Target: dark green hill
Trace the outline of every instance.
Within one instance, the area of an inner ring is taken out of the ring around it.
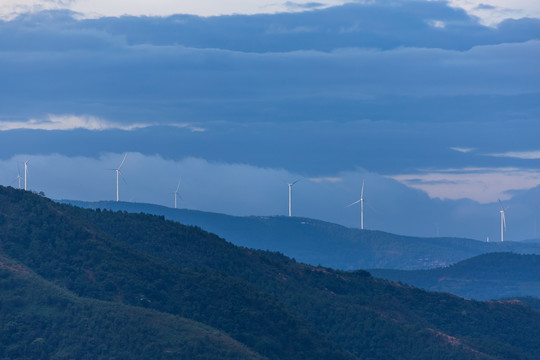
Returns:
[[[264,358],[248,349],[222,332],[199,323],[168,314],[114,302],[108,302],[79,297],[44,280],[25,267],[4,257],[0,257],[0,358],[5,359],[188,359],[248,359],[259,360]]]
[[[540,243],[498,242],[488,243],[470,239],[454,238],[423,238],[402,236],[376,231],[353,229],[334,224],[312,219],[279,216],[273,217],[240,217],[182,209],[175,209],[149,204],[104,201],[98,202],[64,201],[75,205],[87,208],[97,208],[158,215],[188,225],[195,225],[220,236],[236,245],[265,250],[278,251],[301,262],[313,265],[320,265],[336,269],[351,270],[373,268],[402,269],[412,270],[433,268],[446,266],[481,254],[493,252],[510,252],[528,254],[540,254]]]
[[[441,291],[472,299],[482,300],[529,296],[540,297],[540,255],[522,255],[510,253],[491,253],[478,256],[458,263],[448,267],[428,270],[408,271],[380,269],[370,270],[373,276],[403,283],[433,291]]]
[[[512,302],[485,302],[470,301],[446,294],[432,293],[373,278],[365,271],[346,272],[300,264],[280,254],[237,247],[198,228],[184,226],[157,216],[106,211],[93,211],[60,204],[23,191],[0,187],[0,248],[2,253],[46,280],[81,297],[106,301],[110,303],[150,308],[173,318],[180,316],[211,326],[229,336],[247,351],[274,359],[535,359],[540,351],[540,313],[520,303]]]
[[[274,298],[245,281],[205,269],[188,269],[166,263],[134,249],[125,242],[116,239],[130,240],[131,234],[122,232],[122,216],[109,216],[69,206],[62,206],[42,197],[13,189],[0,188],[0,234],[2,253],[28,267],[42,277],[81,296],[145,307],[195,320],[224,331],[236,340],[264,356],[275,359],[322,358],[351,359],[349,355],[337,348],[312,326],[293,314]],[[158,229],[147,227],[142,222],[136,235],[152,239],[152,231],[166,239],[184,233],[191,242],[203,242],[209,234],[199,229],[181,226],[157,217],[139,217],[137,221],[141,220],[158,225]],[[106,232],[91,222],[89,218],[99,218],[111,226]],[[215,243],[227,244],[214,236],[213,242],[204,247],[212,250]]]

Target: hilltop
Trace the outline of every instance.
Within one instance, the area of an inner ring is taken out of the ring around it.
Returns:
[[[493,252],[510,252],[528,254],[540,254],[540,243],[500,242],[489,243],[463,238],[425,238],[405,236],[378,231],[354,229],[314,219],[278,216],[258,216],[242,217],[184,209],[176,209],[149,204],[107,201],[97,202],[63,201],[77,206],[95,209],[96,208],[158,215],[188,225],[194,225],[216,234],[237,245],[257,249],[278,251],[301,262],[313,265],[320,265],[336,269],[349,270],[377,268],[416,270],[443,267],[481,254]]]
[[[433,291],[443,291],[467,298],[481,300],[495,299],[530,296],[540,298],[540,255],[522,255],[510,253],[490,253],[471,258],[448,267],[428,270],[410,271],[377,269],[369,270],[372,275],[378,277],[394,281],[399,281],[414,286]]]
[[[212,354],[222,341],[229,344],[220,356],[205,358],[328,359],[534,359],[540,350],[540,313],[519,302],[482,302],[465,300],[455,296],[430,292],[374,278],[364,271],[347,272],[303,264],[278,253],[238,247],[197,227],[182,225],[159,216],[87,209],[57,203],[29,192],[0,187],[0,254],[3,258],[2,279],[9,280],[2,286],[16,295],[16,299],[0,307],[0,314],[5,320],[14,314],[19,321],[0,321],[1,333],[22,335],[3,338],[2,357],[33,358],[29,343],[54,344],[43,348],[42,357],[77,357],[76,347],[86,340],[90,344],[102,345],[101,337],[130,338],[129,330],[120,331],[121,321],[110,316],[114,326],[104,320],[118,306],[120,318],[126,308],[130,316],[122,321],[141,324],[137,331],[155,333],[145,344],[156,351],[156,358],[171,356],[168,350],[181,348],[190,349],[199,347],[202,354]],[[139,350],[119,342],[113,342],[100,347],[99,358],[129,358]],[[72,335],[72,343],[55,342],[59,332],[69,328],[70,324],[92,324],[90,332]],[[45,285],[59,296],[49,296],[38,287],[32,292],[22,285],[19,275],[27,272],[36,281]],[[47,315],[52,326],[38,326],[35,333],[25,338],[29,318]],[[54,307],[57,297],[70,296],[74,304]],[[18,349],[20,356],[9,355],[8,349]],[[176,358],[193,358],[185,354]],[[88,305],[80,308],[79,300]]]

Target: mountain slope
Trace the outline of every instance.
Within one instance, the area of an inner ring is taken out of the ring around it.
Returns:
[[[369,270],[372,275],[381,278],[406,283],[410,285],[433,291],[443,291],[467,298],[482,300],[531,296],[540,298],[540,255],[522,255],[510,253],[491,253],[478,256],[458,263],[448,267],[428,270],[408,271],[380,269]]]
[[[317,220],[292,217],[240,217],[182,209],[174,209],[156,205],[107,201],[97,202],[64,201],[74,205],[89,208],[97,208],[158,215],[188,225],[194,225],[216,234],[237,245],[257,249],[277,251],[304,263],[346,270],[373,268],[404,269],[411,270],[433,268],[445,266],[485,253],[494,252],[507,252],[540,254],[540,244],[531,243],[499,242],[488,243],[470,239],[450,238],[422,238],[402,236],[376,231],[353,229]]]
[[[0,257],[0,353],[0,358],[23,359],[58,359],[62,358],[95,359],[115,358],[122,359],[163,359],[178,358],[201,359],[265,359],[225,334],[202,324],[175,316],[137,307],[79,297],[44,280],[22,265],[4,257]]]
[[[154,236],[151,242],[143,236],[136,235],[146,231],[155,235],[163,225],[158,219],[152,223],[146,222],[142,229],[143,214],[118,213],[109,213],[108,222],[118,224],[122,234],[128,234],[128,242],[134,247],[175,264],[206,267],[245,279],[277,297],[313,323],[324,332],[333,336],[334,340],[354,353],[365,357],[392,358],[396,353],[407,354],[403,358],[428,358],[437,352],[439,358],[451,358],[472,357],[472,349],[467,342],[458,339],[477,338],[490,345],[474,350],[489,353],[513,353],[503,343],[512,344],[522,341],[519,335],[512,335],[511,327],[525,320],[533,312],[523,308],[518,310],[509,303],[491,303],[487,305],[446,296],[426,293],[411,288],[399,287],[369,278],[365,272],[343,273],[319,267],[315,268],[295,263],[281,255],[251,251],[238,255],[233,245],[205,248],[209,242],[194,244],[190,239],[179,234],[172,239]],[[444,351],[444,356],[440,354],[441,339],[453,339],[458,349],[451,346]],[[422,339],[423,349],[413,348],[420,335]],[[103,228],[109,226],[96,217],[93,222]],[[516,316],[510,325],[506,316]],[[489,334],[497,333],[497,342]],[[522,310],[529,315],[518,315]],[[519,356],[528,357],[524,352]],[[205,255],[196,257],[196,253]],[[505,321],[501,326],[498,321]],[[95,213],[84,213],[91,216]],[[508,311],[514,315],[506,315]],[[506,331],[500,332],[503,327]],[[375,327],[378,331],[373,333]]]
[[[372,278],[364,271],[346,272],[300,264],[280,254],[239,248],[197,228],[184,226],[157,216],[106,211],[93,211],[59,204],[29,193],[12,189],[0,188],[0,226],[1,252],[28,267],[38,275],[81,296],[149,308],[165,313],[183,316],[217,328],[248,348],[270,359],[516,359],[534,359],[540,350],[540,313],[521,304],[510,302],[475,302],[444,294],[433,293]]]
[[[2,250],[6,255],[28,267],[47,280],[66,288],[78,295],[108,301],[118,301],[132,305],[146,307],[202,322],[225,332],[254,351],[273,359],[285,359],[301,357],[347,359],[352,358],[334,345],[312,327],[287,309],[275,299],[246,282],[229,276],[201,269],[188,269],[167,264],[131,248],[86,220],[76,208],[58,205],[47,199],[21,191],[3,188],[0,192],[0,235],[2,239]],[[111,234],[121,235],[112,222]],[[181,230],[185,228],[174,223],[176,229]],[[198,240],[193,232],[189,239]],[[203,231],[192,229],[204,235]]]

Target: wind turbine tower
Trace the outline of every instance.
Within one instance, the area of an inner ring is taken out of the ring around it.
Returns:
[[[17,163],[17,170],[18,174],[15,180],[18,181],[18,189],[21,189],[21,183],[22,177],[20,173],[19,163]]]
[[[296,184],[299,180],[297,180],[292,183],[288,183],[289,191],[289,209],[288,216],[291,217],[292,215],[292,186]]]
[[[29,160],[28,160],[23,164],[25,165],[24,172],[24,189],[25,191],[27,190],[27,186],[28,170],[28,165]]]
[[[505,241],[504,240],[504,233],[506,230],[505,211],[502,203],[499,199],[500,206],[501,208],[500,212],[501,220],[501,242]]]
[[[126,152],[122,161],[118,167],[119,168],[113,169],[116,173],[116,201],[119,202],[119,177],[122,176],[123,176],[120,170],[126,160],[127,154]]]
[[[363,197],[364,189],[364,180],[362,184],[361,195],[360,201],[361,209],[361,228],[363,231],[364,227],[364,201]]]

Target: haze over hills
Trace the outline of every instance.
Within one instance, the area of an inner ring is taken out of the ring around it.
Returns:
[[[158,215],[188,225],[195,225],[220,236],[236,245],[257,249],[277,251],[304,263],[346,270],[374,268],[403,269],[426,269],[446,266],[482,254],[492,252],[510,252],[528,254],[540,254],[540,244],[504,241],[488,243],[470,239],[454,238],[424,238],[396,235],[378,231],[361,230],[312,219],[279,216],[267,217],[254,216],[248,217],[241,217],[183,209],[175,209],[151,204],[105,201],[99,202],[63,201],[71,204],[88,208],[97,208]]]
[[[0,187],[0,254],[5,258],[2,269],[3,285],[18,297],[0,308],[2,318],[15,313],[14,322],[0,322],[1,331],[22,334],[25,328],[24,318],[31,316],[32,302],[27,296],[36,296],[39,304],[55,304],[55,296],[18,291],[17,276],[27,276],[24,269],[45,281],[88,301],[99,300],[103,307],[126,306],[151,309],[170,322],[171,327],[187,324],[180,316],[211,327],[221,332],[224,341],[229,337],[238,343],[247,358],[288,359],[506,359],[534,359],[540,350],[540,313],[520,303],[468,301],[451,295],[428,292],[372,278],[366,271],[346,272],[301,264],[277,253],[240,248],[196,227],[185,226],[158,216],[86,209],[60,204],[24,191]],[[116,331],[100,320],[106,313],[93,314],[92,305],[84,308],[95,329],[106,336]],[[1,338],[10,344],[0,351],[16,348],[22,354],[17,358],[31,358],[30,350],[20,338]],[[75,304],[68,308],[64,322],[85,323]],[[52,335],[44,331],[45,326],[37,329],[36,344],[52,344]],[[190,348],[192,339],[170,331],[171,342]],[[74,350],[64,344],[54,350],[66,357],[74,357]],[[156,334],[167,329],[166,322],[156,321]],[[102,348],[101,357],[111,358],[112,349]],[[44,357],[51,357],[52,346],[44,346]],[[167,347],[156,349],[158,355],[167,356]],[[144,312],[132,311],[132,318],[143,316]],[[50,316],[59,322],[62,317],[51,311]],[[231,358],[242,356],[237,352],[231,351]],[[212,342],[205,351],[211,351]]]
[[[521,255],[509,253],[490,253],[471,258],[445,268],[440,268],[427,270],[411,271],[380,269],[369,270],[372,275],[381,278],[404,283],[432,291],[439,291],[451,293],[466,298],[480,300],[496,299],[527,296],[540,298],[540,255]]]

